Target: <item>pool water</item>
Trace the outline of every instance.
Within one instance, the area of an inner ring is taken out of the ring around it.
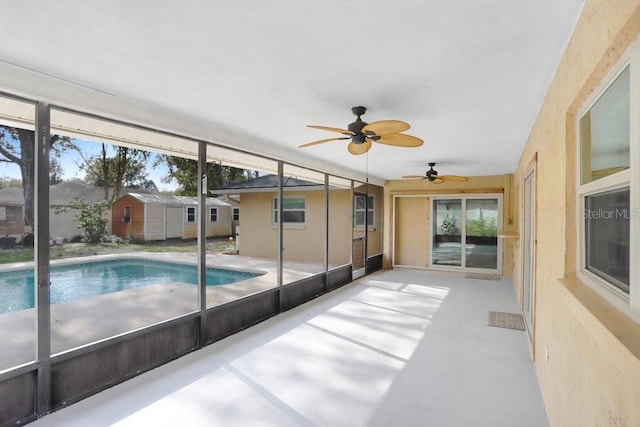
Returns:
[[[58,266],[52,266],[50,270],[50,298],[52,304],[68,301],[155,284],[170,282],[180,282],[196,285],[198,279],[197,266],[136,259],[120,259],[115,260]],[[34,272],[32,269],[0,273],[0,313],[5,313],[34,307]],[[231,283],[258,276],[260,274],[212,268],[206,268],[206,286],[213,286]]]

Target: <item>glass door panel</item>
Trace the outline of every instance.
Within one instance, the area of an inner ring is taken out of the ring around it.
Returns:
[[[353,217],[353,229],[352,234],[353,238],[352,247],[352,259],[353,279],[358,278],[365,274],[366,259],[367,251],[367,229],[366,224],[368,213],[368,206],[371,201],[368,195],[367,183],[354,182]]]
[[[461,229],[462,201],[459,199],[434,200],[433,240],[432,259],[432,265],[458,266],[462,266]]]
[[[497,269],[498,265],[498,241],[497,237],[498,211],[498,203],[497,199],[467,199],[466,204],[465,267],[470,268]]]

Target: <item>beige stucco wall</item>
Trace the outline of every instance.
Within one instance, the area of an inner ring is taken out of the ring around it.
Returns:
[[[351,194],[350,190],[330,190],[329,195],[329,222],[328,226],[329,236],[329,262],[331,266],[337,266],[349,264],[351,261],[350,242],[352,230],[351,229],[351,217],[350,200]]]
[[[276,258],[277,228],[272,222],[273,210],[273,201],[276,196],[275,192],[241,194],[240,242],[240,254],[253,257]],[[306,223],[302,225],[285,225],[283,233],[284,261],[323,262],[324,196],[324,191],[286,191],[285,197],[303,196],[306,200]],[[336,190],[330,192],[330,218],[334,218],[329,227],[329,264],[334,265],[341,265],[349,262],[350,258],[349,252],[351,235],[350,225],[351,223],[350,190]]]
[[[515,186],[520,190],[524,175],[537,155],[536,227],[537,231],[534,342],[534,359],[551,426],[640,426],[640,327],[628,317],[620,313],[572,275],[576,267],[576,228],[577,218],[575,205],[576,157],[575,115],[579,107],[593,91],[640,30],[640,0],[588,0],[570,42],[558,68],[524,150],[514,177]],[[520,295],[520,248],[516,247],[514,282],[516,290]],[[519,207],[522,202],[521,191],[517,191]]]
[[[426,266],[429,258],[429,229],[428,231],[430,205],[428,197],[403,197],[395,199],[395,216],[394,221],[396,238],[394,243],[395,245],[395,264],[406,266]]]
[[[515,230],[516,226],[515,201],[513,195],[513,176],[509,174],[491,176],[471,177],[465,182],[445,182],[441,184],[434,184],[425,179],[411,180],[394,180],[386,182],[384,192],[384,241],[383,262],[385,268],[391,268],[394,245],[395,247],[396,265],[426,266],[429,252],[429,233],[428,227],[429,204],[429,196],[433,195],[472,194],[503,194],[502,225],[499,230],[511,232]],[[513,268],[513,254],[514,242],[510,239],[505,239],[502,246],[503,250],[502,264],[503,276],[511,277]],[[393,218],[394,196],[409,196],[395,198],[397,217]],[[393,238],[393,229],[395,225],[395,242]]]

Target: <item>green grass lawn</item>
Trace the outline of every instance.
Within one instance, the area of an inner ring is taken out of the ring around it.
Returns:
[[[59,246],[54,246],[50,248],[50,259],[60,259],[112,253],[126,253],[143,251],[150,252],[162,252],[197,253],[197,245],[195,241],[164,241],[160,242],[137,244],[132,243],[120,244],[66,244]],[[10,250],[0,250],[0,264],[33,261],[34,257],[34,253],[33,248],[22,248],[18,247]],[[214,253],[224,252],[228,250],[228,241],[225,239],[212,239],[207,242],[207,253]]]

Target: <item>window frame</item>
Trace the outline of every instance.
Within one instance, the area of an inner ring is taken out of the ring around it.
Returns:
[[[131,213],[131,205],[125,205],[123,208],[123,213],[122,222],[125,223],[130,223],[132,222]]]
[[[233,207],[232,210],[232,221],[239,221],[240,212],[240,208],[238,207]]]
[[[296,212],[300,211],[303,212],[304,221],[300,222],[291,222],[287,221],[283,222],[283,225],[292,226],[302,226],[306,225],[306,196],[283,196],[283,213],[286,211],[292,212],[296,211]],[[304,202],[304,209],[284,209],[284,199],[302,199]],[[278,210],[278,197],[273,197],[272,212],[271,218],[272,220],[272,225],[278,225],[278,216],[277,218]]]
[[[209,215],[209,219],[211,223],[217,223],[219,218],[218,217],[219,212],[217,207],[210,207]]]
[[[576,251],[576,276],[584,283],[617,308],[640,323],[640,265],[632,261],[640,256],[640,198],[638,194],[640,190],[640,44],[637,39],[604,78],[585,103],[578,111],[575,118],[576,146],[576,168],[575,185],[577,234]],[[581,121],[618,77],[624,72],[629,66],[629,93],[630,97],[629,112],[629,147],[630,163],[629,168],[583,184],[582,157]],[[628,187],[630,192],[629,215],[629,259],[629,294],[623,290],[587,269],[586,214],[586,200],[588,196],[599,195],[609,191],[623,189]]]
[[[185,216],[186,222],[187,223],[192,223],[196,222],[197,216],[195,207],[186,207],[186,212],[185,210],[186,218]]]
[[[364,221],[369,229],[375,229],[375,195],[356,194],[354,197],[354,227],[363,229],[366,225],[362,223],[358,223],[358,213],[364,212]],[[357,200],[360,198],[365,198],[365,209],[357,209]],[[369,211],[371,214],[371,224],[367,221]],[[371,199],[371,205],[367,204],[369,199]]]

